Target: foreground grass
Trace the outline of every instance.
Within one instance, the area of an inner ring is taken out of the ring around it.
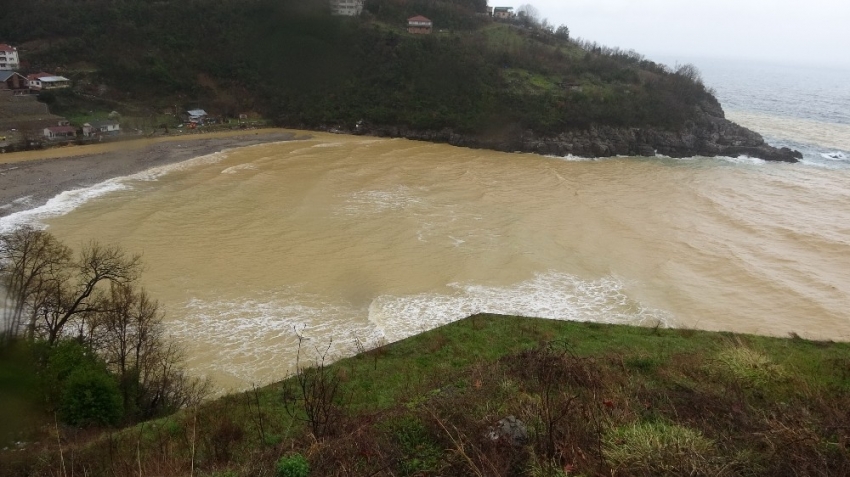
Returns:
[[[85,432],[58,428],[44,445],[0,453],[1,475],[167,475],[248,476],[278,475],[275,462],[301,462],[299,455],[307,459],[312,475],[757,475],[848,475],[850,471],[850,344],[693,331],[644,328],[480,315],[322,367],[304,371],[303,377],[215,400],[201,407],[121,431]],[[504,429],[524,428],[513,435]]]

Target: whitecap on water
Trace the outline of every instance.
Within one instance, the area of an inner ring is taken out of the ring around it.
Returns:
[[[524,316],[561,320],[641,325],[646,324],[669,326],[673,325],[673,318],[666,312],[646,307],[627,295],[622,281],[613,277],[606,277],[595,280],[583,280],[573,275],[555,272],[539,273],[532,279],[509,286],[486,286],[475,284],[453,283],[448,286],[456,291],[452,294],[425,293],[407,296],[379,296],[371,303],[369,309],[369,320],[392,342],[416,333],[432,329],[477,313],[489,313]]]
[[[29,225],[40,227],[44,227],[42,221],[52,217],[66,214],[88,201],[111,193],[129,188],[123,179],[111,179],[90,187],[63,192],[52,198],[43,205],[39,207],[22,211],[0,218],[0,233],[8,233],[20,226]]]
[[[43,221],[53,217],[61,216],[70,212],[89,201],[123,190],[132,190],[132,181],[155,181],[167,174],[177,171],[184,170],[201,165],[216,163],[227,157],[226,152],[222,151],[181,162],[153,168],[131,175],[109,179],[88,187],[62,192],[49,200],[43,205],[35,208],[22,211],[0,218],[0,233],[7,233],[20,226],[27,225],[38,227],[44,227]],[[30,200],[31,195],[14,201]]]
[[[235,174],[241,171],[250,170],[256,170],[259,168],[253,164],[240,164],[240,165],[229,167],[221,171],[222,174]]]
[[[825,159],[836,161],[842,161],[847,159],[847,156],[843,152],[839,151],[833,151],[835,152],[821,153],[820,156]]]
[[[753,165],[763,165],[767,163],[765,160],[744,155],[736,157],[722,156],[716,156],[717,159],[729,162],[736,164]]]

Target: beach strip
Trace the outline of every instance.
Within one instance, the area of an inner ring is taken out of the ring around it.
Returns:
[[[4,154],[0,154],[0,218],[19,211],[40,206],[62,192],[91,186],[109,179],[134,174],[151,168],[175,163],[229,149],[267,143],[310,138],[309,132],[268,128],[256,130],[227,131],[201,134],[187,134],[81,146],[71,146]]]

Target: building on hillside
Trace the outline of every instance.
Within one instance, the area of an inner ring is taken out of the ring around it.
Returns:
[[[59,140],[72,139],[76,137],[76,131],[74,127],[68,126],[54,126],[50,127],[44,128],[44,137],[50,140]]]
[[[0,71],[0,89],[5,89],[15,91],[21,91],[25,92],[28,88],[28,82],[27,78],[13,71]]]
[[[82,131],[84,137],[101,136],[111,136],[120,134],[120,125],[118,121],[112,120],[104,120],[100,121],[93,121],[83,124]]]
[[[330,0],[331,13],[334,15],[347,16],[357,16],[361,14],[364,6],[365,0]]]
[[[42,72],[42,73],[33,74],[27,76],[29,89],[36,91],[58,89],[70,87],[70,80],[62,76],[57,76]]]
[[[417,15],[408,19],[408,32],[412,34],[428,34],[432,33],[433,25],[431,20],[421,15]]]
[[[7,44],[0,44],[0,70],[15,70],[19,68],[20,64],[18,52],[16,47],[13,47]]]
[[[515,17],[515,13],[513,11],[513,7],[494,7],[492,14],[494,18],[503,19],[511,19]]]
[[[186,120],[191,123],[203,124],[208,115],[205,110],[201,109],[195,109],[193,110],[188,110],[187,113]]]

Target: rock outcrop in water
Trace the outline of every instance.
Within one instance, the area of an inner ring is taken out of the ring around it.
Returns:
[[[589,129],[566,131],[556,136],[540,136],[530,130],[513,130],[497,137],[486,137],[458,134],[450,129],[435,131],[414,130],[403,126],[376,126],[362,125],[353,133],[404,138],[452,144],[458,146],[491,149],[508,152],[530,152],[544,155],[592,157],[629,156],[654,156],[658,154],[674,157],[706,156],[710,157],[721,156],[736,157],[744,155],[765,160],[795,163],[802,158],[801,152],[784,147],[779,149],[766,143],[760,134],[727,120],[722,109],[717,105],[703,104],[696,113],[696,120],[688,120],[677,130],[670,130],[651,128],[628,128],[605,126],[593,126]]]

